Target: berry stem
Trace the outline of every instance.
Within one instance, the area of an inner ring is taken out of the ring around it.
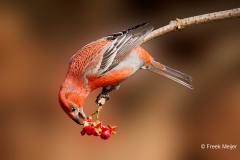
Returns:
[[[106,100],[105,98],[101,98],[98,102],[98,106],[99,106],[97,111],[96,111],[92,114],[90,115],[92,116],[96,114],[97,114],[97,120],[99,120],[99,114],[102,109],[102,106],[105,104]]]
[[[96,111],[95,112],[90,115],[93,116],[98,113],[98,110]]]
[[[97,112],[96,110],[97,114],[97,120],[99,120],[99,114],[102,109],[102,105],[99,105]]]

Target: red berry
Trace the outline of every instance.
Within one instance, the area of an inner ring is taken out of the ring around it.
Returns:
[[[105,140],[108,140],[106,139],[110,138],[110,134],[109,130],[105,129],[106,130],[103,130],[100,137]]]
[[[85,134],[85,130],[83,130],[80,132],[83,137]]]
[[[90,126],[86,126],[82,129],[86,132],[87,135],[92,135],[95,131],[94,127]]]

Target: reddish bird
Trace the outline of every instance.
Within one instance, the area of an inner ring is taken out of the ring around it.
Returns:
[[[149,54],[149,53],[139,46],[144,39],[153,29],[153,27],[149,27],[137,34],[129,34],[129,32],[149,23],[143,23],[138,25],[102,38],[87,45],[80,49],[71,59],[66,77],[60,89],[59,96],[59,101],[62,108],[70,118],[72,118],[76,123],[81,124],[82,119],[87,118],[83,110],[83,105],[84,101],[90,92],[102,86],[102,91],[98,96],[96,102],[102,98],[109,99],[108,93],[114,90],[118,90],[121,84],[140,69],[148,70],[173,80],[187,87],[192,89],[190,82],[192,80],[190,76],[170,68],[154,60]]]

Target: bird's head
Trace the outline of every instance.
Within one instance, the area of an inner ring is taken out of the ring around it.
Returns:
[[[83,119],[87,118],[83,110],[83,104],[85,97],[78,94],[77,93],[65,92],[62,90],[60,90],[59,95],[59,102],[62,108],[68,116],[78,124],[81,125],[83,124]]]

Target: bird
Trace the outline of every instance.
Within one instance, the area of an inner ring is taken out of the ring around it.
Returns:
[[[109,100],[109,92],[118,90],[121,84],[136,73],[137,71],[141,69],[153,72],[173,80],[191,89],[193,89],[191,84],[192,78],[188,75],[166,66],[157,61],[144,49],[140,46],[146,36],[153,31],[154,27],[151,26],[136,34],[131,34],[130,32],[148,24],[148,22],[145,22],[113,34],[104,37],[90,43],[81,48],[78,52],[71,57],[67,73],[60,88],[59,95],[59,101],[60,105],[67,115],[78,124],[82,126],[83,121],[86,117],[83,108],[84,101],[90,92],[98,88],[102,88],[101,93],[97,96],[96,103],[102,98]]]

